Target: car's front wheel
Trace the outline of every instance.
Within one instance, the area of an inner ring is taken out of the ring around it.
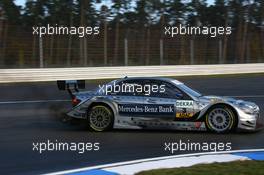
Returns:
[[[98,106],[94,106],[89,110],[88,115],[88,117],[89,125],[92,130],[97,131],[99,132],[108,130],[112,128],[113,126],[114,121],[114,117],[113,113],[109,107],[101,105],[96,105]]]
[[[211,131],[218,133],[225,133],[229,132],[233,129],[234,129],[236,122],[236,116],[230,107],[229,107],[225,105],[217,105],[213,107],[207,112],[206,118],[206,122],[207,128]]]

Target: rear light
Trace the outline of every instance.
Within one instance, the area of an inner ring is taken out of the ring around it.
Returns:
[[[75,96],[72,100],[72,105],[74,106],[76,106],[82,101],[77,98]]]

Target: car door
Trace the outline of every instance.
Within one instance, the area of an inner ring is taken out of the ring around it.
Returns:
[[[117,83],[116,89],[118,87],[120,90],[111,94],[113,102],[116,104],[116,107],[119,115],[125,117],[135,117],[140,116],[144,113],[143,112],[141,109],[143,104],[143,99],[142,92],[136,88],[139,86],[141,86],[142,82],[140,79],[130,79],[128,80],[123,80]],[[134,88],[132,88],[130,87],[134,86]]]
[[[152,87],[154,89],[158,89],[155,87],[158,87],[159,91],[154,91],[152,90],[149,94],[149,91],[144,93],[144,104],[147,109],[145,113],[146,116],[149,117],[153,118],[157,118],[161,120],[174,120],[175,118],[176,110],[175,106],[176,102],[176,100],[174,97],[174,92],[171,88],[168,83],[162,81],[156,80],[145,80],[144,82],[144,86]]]
[[[193,120],[194,102],[187,94],[183,92],[174,85],[166,81],[159,81],[155,80],[148,83],[154,84],[158,84],[159,86],[163,85],[164,87],[164,91],[156,93],[152,93],[152,94],[148,96],[144,96],[144,101],[145,105],[150,105],[154,106],[159,109],[157,113],[153,113],[153,116],[162,120],[166,120],[181,121],[186,121]],[[173,108],[173,110],[169,109]]]

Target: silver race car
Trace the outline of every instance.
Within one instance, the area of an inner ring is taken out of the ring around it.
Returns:
[[[174,79],[166,78],[125,78],[112,81],[107,84],[101,85],[93,91],[84,91],[80,92],[79,89],[85,88],[85,80],[69,81],[57,81],[59,90],[68,90],[71,96],[73,108],[66,114],[73,118],[83,119],[88,121],[90,128],[95,131],[104,131],[115,128],[150,129],[165,129],[188,130],[208,130],[219,133],[224,133],[239,129],[253,131],[263,127],[260,121],[260,109],[255,103],[226,97],[212,96],[205,96],[187,86],[183,83]]]

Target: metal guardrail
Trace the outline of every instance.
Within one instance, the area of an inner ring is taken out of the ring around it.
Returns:
[[[118,78],[126,76],[133,77],[165,76],[181,76],[204,75],[234,74],[253,73],[264,73],[264,63],[257,63],[255,64],[230,64],[208,65],[189,65],[159,66],[139,66],[117,67],[96,67],[74,68],[53,68],[31,69],[0,69],[0,83],[21,82],[38,82],[47,81],[66,80],[85,79],[83,80],[101,79],[105,79]]]

